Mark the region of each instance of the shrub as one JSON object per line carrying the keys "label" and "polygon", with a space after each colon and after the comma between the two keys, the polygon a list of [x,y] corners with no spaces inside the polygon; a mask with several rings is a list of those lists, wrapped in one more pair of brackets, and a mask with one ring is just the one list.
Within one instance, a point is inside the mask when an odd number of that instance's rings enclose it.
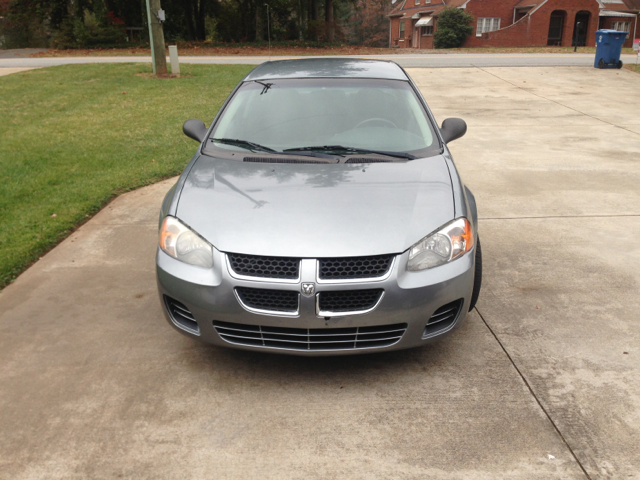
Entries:
{"label": "shrub", "polygon": [[437,28],[434,37],[434,46],[439,49],[446,48],[457,48],[461,46],[465,40],[473,31],[471,24],[474,20],[473,16],[458,8],[452,7],[445,7],[437,17]]}
{"label": "shrub", "polygon": [[51,46],[58,49],[81,48],[86,48],[117,45],[126,42],[126,35],[123,21],[110,12],[103,16],[91,12],[85,9],[82,18],[75,18],[67,17],[60,25],[59,29],[52,34]]}

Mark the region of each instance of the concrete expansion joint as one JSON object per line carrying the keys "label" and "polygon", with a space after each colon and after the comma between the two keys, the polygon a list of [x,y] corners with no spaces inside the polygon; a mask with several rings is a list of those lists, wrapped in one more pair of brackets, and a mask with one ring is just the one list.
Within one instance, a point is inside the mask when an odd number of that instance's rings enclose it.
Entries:
{"label": "concrete expansion joint", "polygon": [[496,341],[526,386],[532,396],[553,427],[556,432],[582,471],[587,480],[591,480],[591,478],[571,447],[555,422],[536,394],[528,381],[516,364],[511,356],[492,328],[489,325],[482,314],[476,306],[474,309],[484,324]]}

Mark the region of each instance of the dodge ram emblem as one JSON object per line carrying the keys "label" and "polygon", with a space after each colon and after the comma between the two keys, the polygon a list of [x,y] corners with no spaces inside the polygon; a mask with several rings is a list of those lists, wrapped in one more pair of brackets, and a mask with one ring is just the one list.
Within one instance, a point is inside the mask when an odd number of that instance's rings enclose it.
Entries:
{"label": "dodge ram emblem", "polygon": [[303,295],[307,297],[310,297],[314,295],[315,288],[315,284],[313,283],[302,283],[301,290]]}

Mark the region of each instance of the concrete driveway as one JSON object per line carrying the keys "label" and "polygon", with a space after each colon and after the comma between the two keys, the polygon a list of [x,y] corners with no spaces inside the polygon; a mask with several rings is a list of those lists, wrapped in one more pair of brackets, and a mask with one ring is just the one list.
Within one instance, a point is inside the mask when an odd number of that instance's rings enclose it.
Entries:
{"label": "concrete driveway", "polygon": [[529,479],[640,478],[640,292],[640,76],[628,71],[560,68],[410,69],[440,121],[450,115],[467,119],[469,134],[451,145],[457,165],[479,203],[485,272],[484,288],[477,308],[453,337],[423,349],[367,356],[312,359],[243,352],[210,347],[180,336],[164,322],[155,290],[154,267],[158,206],[172,180],[121,196],[0,293],[0,477],[4,479],[59,478],[302,478]]}

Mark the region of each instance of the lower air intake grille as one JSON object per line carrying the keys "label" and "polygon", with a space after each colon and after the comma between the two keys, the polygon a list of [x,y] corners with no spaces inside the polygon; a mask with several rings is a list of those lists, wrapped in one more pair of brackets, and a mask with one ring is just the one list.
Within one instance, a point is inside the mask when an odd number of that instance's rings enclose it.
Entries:
{"label": "lower air intake grille", "polygon": [[374,308],[381,297],[383,293],[383,289],[370,289],[368,290],[321,291],[318,295],[318,308],[321,315],[327,313],[362,312]]}
{"label": "lower air intake grille", "polygon": [[213,325],[222,339],[230,343],[244,345],[295,350],[346,350],[387,347],[396,343],[401,339],[407,328],[407,323],[367,327],[345,328],[308,329],[259,326],[214,321]]}
{"label": "lower air intake grille", "polygon": [[230,253],[227,254],[231,267],[236,274],[253,277],[283,279],[297,279],[299,274],[300,258],[280,257],[271,257]]}
{"label": "lower air intake grille", "polygon": [[164,297],[165,305],[173,323],[177,326],[192,333],[199,334],[199,327],[194,317],[187,307],[181,303],[165,295]]}
{"label": "lower air intake grille", "polygon": [[350,257],[323,258],[319,260],[319,278],[323,280],[354,279],[374,278],[384,276],[390,268],[394,255],[377,255],[379,256]]}
{"label": "lower air intake grille", "polygon": [[436,310],[429,320],[426,327],[425,335],[430,335],[447,329],[455,323],[463,303],[463,299],[460,299],[443,306]]}
{"label": "lower air intake grille", "polygon": [[298,310],[299,296],[298,292],[281,290],[260,289],[241,287],[237,287],[236,292],[242,304],[250,309],[278,312],[296,313]]}

